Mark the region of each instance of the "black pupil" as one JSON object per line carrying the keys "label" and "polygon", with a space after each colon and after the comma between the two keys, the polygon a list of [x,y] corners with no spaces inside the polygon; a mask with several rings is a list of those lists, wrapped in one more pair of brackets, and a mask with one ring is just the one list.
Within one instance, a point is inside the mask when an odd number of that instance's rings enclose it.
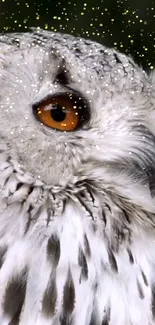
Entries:
{"label": "black pupil", "polygon": [[52,105],[51,114],[51,116],[53,119],[54,120],[57,122],[61,122],[65,120],[66,116],[66,112],[64,108],[62,108],[62,106],[57,104],[53,104],[55,105]]}

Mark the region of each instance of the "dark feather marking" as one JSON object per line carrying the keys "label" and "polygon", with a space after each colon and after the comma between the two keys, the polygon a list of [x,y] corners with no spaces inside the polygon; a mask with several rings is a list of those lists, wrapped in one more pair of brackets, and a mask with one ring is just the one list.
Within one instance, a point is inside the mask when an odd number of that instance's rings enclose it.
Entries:
{"label": "dark feather marking", "polygon": [[46,226],[48,226],[54,214],[53,213],[53,212],[51,208],[47,208],[47,221]]}
{"label": "dark feather marking", "polygon": [[19,48],[20,46],[20,42],[18,38],[15,38],[11,40],[12,45],[14,45]]}
{"label": "dark feather marking", "polygon": [[108,306],[105,311],[105,312],[101,325],[109,325],[110,319],[110,313],[111,311],[109,306]]}
{"label": "dark feather marking", "polygon": [[63,86],[68,84],[69,82],[68,76],[64,70],[61,71],[60,70],[56,76],[56,78],[55,82],[58,82],[59,84],[63,85]]}
{"label": "dark feather marking", "polygon": [[86,189],[89,194],[93,205],[94,205],[95,200],[91,190],[90,190],[88,186],[87,185]]}
{"label": "dark feather marking", "polygon": [[73,312],[75,303],[75,290],[72,276],[70,268],[69,268],[67,277],[66,282],[64,286],[63,295],[63,315],[62,319],[67,317],[68,316]]}
{"label": "dark feather marking", "polygon": [[155,287],[153,284],[152,289],[152,312],[153,320],[155,320]]}
{"label": "dark feather marking", "polygon": [[109,261],[112,269],[113,269],[114,272],[118,273],[118,268],[117,264],[116,259],[111,249],[109,249],[108,252]]}
{"label": "dark feather marking", "polygon": [[72,319],[68,316],[63,316],[65,317],[60,318],[60,325],[73,325]]}
{"label": "dark feather marking", "polygon": [[2,246],[4,247],[0,247],[0,269],[2,267],[4,260],[5,255],[7,251],[7,246]]}
{"label": "dark feather marking", "polygon": [[100,322],[98,317],[98,313],[96,301],[94,301],[94,305],[92,309],[91,317],[89,325],[100,325]]}
{"label": "dark feather marking", "polygon": [[68,319],[65,317],[64,317],[60,319],[60,325],[70,325]]}
{"label": "dark feather marking", "polygon": [[27,211],[30,215],[32,210],[33,210],[33,207],[30,203],[28,210]]}
{"label": "dark feather marking", "polygon": [[54,315],[56,307],[57,297],[56,279],[54,275],[52,274],[51,274],[47,287],[47,288],[44,294],[42,304],[42,309],[43,313],[45,313],[48,317],[52,317]]}
{"label": "dark feather marking", "polygon": [[58,235],[52,235],[49,239],[47,245],[47,254],[49,259],[52,263],[55,266],[53,267],[57,267],[60,257],[60,242],[58,237],[56,236]]}
{"label": "dark feather marking", "polygon": [[151,196],[154,197],[155,195],[155,170],[152,169],[154,168],[150,168],[151,170],[151,178],[148,174],[149,185]]}
{"label": "dark feather marking", "polygon": [[57,82],[62,85],[64,86],[68,84],[69,82],[70,76],[68,71],[66,71],[66,63],[64,59],[63,59],[59,68],[56,75],[55,81],[57,84]]}
{"label": "dark feather marking", "polygon": [[144,170],[147,177],[147,180],[148,182],[151,195],[153,198],[155,195],[155,172],[154,163],[151,167],[151,161],[149,166],[147,162],[145,169]]}
{"label": "dark feather marking", "polygon": [[84,238],[84,242],[85,252],[86,256],[90,258],[91,256],[91,252],[90,247],[87,236],[86,235],[85,233]]}
{"label": "dark feather marking", "polygon": [[78,195],[78,199],[80,203],[88,213],[91,217],[94,222],[94,218],[93,214],[89,208]]}
{"label": "dark feather marking", "polygon": [[31,186],[29,188],[28,196],[29,195],[33,192],[34,188],[35,187]]}
{"label": "dark feather marking", "polygon": [[85,193],[86,192],[82,191],[81,190],[80,195],[82,198],[85,198]]}
{"label": "dark feather marking", "polygon": [[104,317],[102,321],[101,325],[109,325],[109,319],[108,321],[106,317]]}
{"label": "dark feather marking", "polygon": [[146,276],[144,272],[141,270],[142,277],[144,282],[147,287],[148,285],[148,281]]}
{"label": "dark feather marking", "polygon": [[31,212],[30,214],[28,210],[28,218],[25,228],[24,233],[25,235],[28,231],[30,227],[32,219],[31,216]]}
{"label": "dark feather marking", "polygon": [[23,185],[23,183],[19,182],[16,187],[16,191],[18,191]]}
{"label": "dark feather marking", "polygon": [[129,260],[131,264],[134,264],[134,259],[132,253],[130,249],[127,250],[129,256]]}
{"label": "dark feather marking", "polygon": [[111,214],[112,212],[111,207],[106,203],[104,201],[104,203],[106,207],[109,211]]}
{"label": "dark feather marking", "polygon": [[2,305],[4,312],[5,313],[14,317],[16,313],[20,310],[24,302],[25,297],[26,285],[27,275],[27,271],[25,268],[22,273],[15,276],[11,279],[6,288],[4,297],[3,306]]}
{"label": "dark feather marking", "polygon": [[78,262],[81,267],[82,271],[81,269],[81,274],[82,278],[87,279],[88,277],[88,269],[87,262],[85,256],[81,247],[79,247]]}
{"label": "dark feather marking", "polygon": [[79,54],[82,54],[81,50],[78,48],[74,48],[74,50],[76,53],[77,56],[77,52]]}
{"label": "dark feather marking", "polygon": [[137,280],[137,286],[139,294],[139,297],[142,299],[144,299],[144,293],[141,285],[138,279]]}
{"label": "dark feather marking", "polygon": [[41,212],[42,207],[40,206],[37,211],[36,211],[34,215],[32,215],[32,211],[33,211],[32,207],[30,204],[28,211],[27,210],[28,215],[28,219],[26,225],[25,224],[25,229],[24,233],[25,235],[28,231],[30,227],[33,220],[35,220],[35,222],[38,218]]}
{"label": "dark feather marking", "polygon": [[130,224],[131,222],[129,215],[124,209],[121,209],[127,222]]}
{"label": "dark feather marking", "polygon": [[63,202],[62,215],[64,213],[66,206],[67,200],[65,199],[64,198]]}
{"label": "dark feather marking", "polygon": [[91,317],[91,319],[89,325],[100,325],[100,323],[97,318],[96,314],[93,310]]}
{"label": "dark feather marking", "polygon": [[122,65],[122,63],[117,54],[118,53],[114,53],[114,57],[116,61],[116,63],[121,63]]}
{"label": "dark feather marking", "polygon": [[[143,175],[145,172],[147,179],[150,189],[151,195],[153,198],[155,195],[155,163],[154,165],[155,157],[155,150],[150,150],[151,146],[152,148],[154,147],[155,149],[155,135],[145,126],[143,124],[137,125],[137,122],[135,122],[135,124],[133,128],[134,129],[141,135],[145,136],[145,139],[146,143],[145,148],[141,149],[139,154],[137,155],[143,154],[143,160],[141,155],[141,162],[140,166],[143,171]],[[150,149],[149,147],[150,145]]]}
{"label": "dark feather marking", "polygon": [[8,325],[19,325],[19,320],[20,318],[21,308],[15,315],[11,321],[10,321]]}
{"label": "dark feather marking", "polygon": [[102,216],[106,227],[107,222],[106,215],[103,209],[102,210]]}
{"label": "dark feather marking", "polygon": [[104,50],[102,49],[98,51],[100,52],[100,53],[105,55],[106,54]]}
{"label": "dark feather marking", "polygon": [[95,233],[97,229],[97,224],[94,222],[92,222],[91,228],[92,226],[92,231]]}

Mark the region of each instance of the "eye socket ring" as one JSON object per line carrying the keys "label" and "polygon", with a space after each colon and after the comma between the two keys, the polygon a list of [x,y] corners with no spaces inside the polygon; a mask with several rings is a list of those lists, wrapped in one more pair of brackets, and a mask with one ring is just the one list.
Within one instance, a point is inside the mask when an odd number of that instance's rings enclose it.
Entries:
{"label": "eye socket ring", "polygon": [[37,120],[38,120],[46,126],[56,130],[69,132],[77,130],[80,127],[89,119],[89,114],[88,105],[84,99],[81,96],[71,92],[64,93],[59,93],[51,95],[46,98],[37,104],[33,105],[33,112]]}

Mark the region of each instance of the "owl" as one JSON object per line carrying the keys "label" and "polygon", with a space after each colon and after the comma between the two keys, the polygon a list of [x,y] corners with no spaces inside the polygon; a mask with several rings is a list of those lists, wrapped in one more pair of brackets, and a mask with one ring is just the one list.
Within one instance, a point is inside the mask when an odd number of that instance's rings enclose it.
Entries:
{"label": "owl", "polygon": [[0,41],[0,268],[0,325],[155,325],[155,75],[146,73],[129,57],[97,43],[77,37],[42,30],[33,29],[26,33],[0,34]]}

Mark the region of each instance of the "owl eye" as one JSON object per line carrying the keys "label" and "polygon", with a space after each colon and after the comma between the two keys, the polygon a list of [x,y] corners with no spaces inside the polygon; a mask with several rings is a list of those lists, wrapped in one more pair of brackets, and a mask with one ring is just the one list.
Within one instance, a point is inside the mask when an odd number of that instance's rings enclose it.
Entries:
{"label": "owl eye", "polygon": [[34,113],[38,120],[47,126],[51,128],[63,131],[73,131],[77,129],[84,120],[84,112],[86,105],[84,105],[82,100],[81,98],[70,93],[67,93],[63,94],[58,94],[50,97],[46,99],[39,104],[34,106]]}

